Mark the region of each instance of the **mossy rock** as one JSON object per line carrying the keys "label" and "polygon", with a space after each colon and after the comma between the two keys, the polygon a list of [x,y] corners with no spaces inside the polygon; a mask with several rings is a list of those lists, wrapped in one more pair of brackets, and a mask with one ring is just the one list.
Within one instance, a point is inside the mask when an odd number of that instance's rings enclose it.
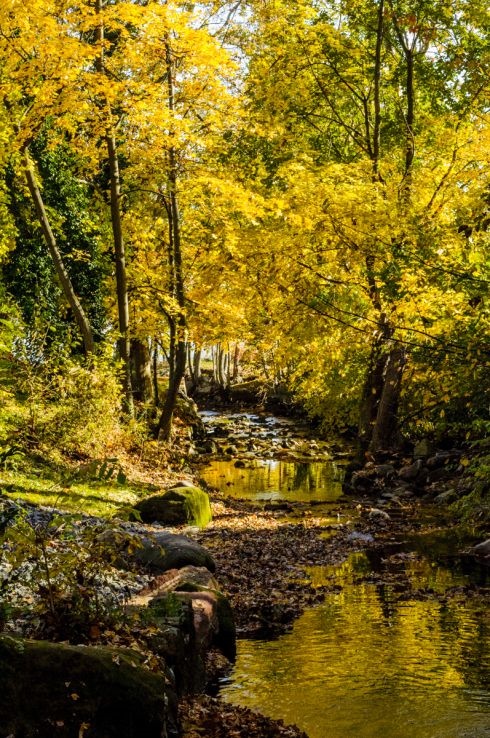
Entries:
{"label": "mossy rock", "polygon": [[140,666],[143,658],[135,652],[101,647],[85,647],[24,640],[2,635],[0,639],[0,725],[2,734],[25,738],[77,738],[83,732],[84,738],[158,738],[171,732],[175,721],[175,697],[169,690],[164,677],[150,672]]}
{"label": "mossy rock", "polygon": [[204,491],[196,487],[180,487],[169,490],[161,495],[153,495],[138,502],[135,508],[139,513],[143,522],[147,523],[158,522],[171,525],[188,524],[204,527],[210,522],[212,516],[209,497]]}
{"label": "mossy rock", "polygon": [[216,565],[211,555],[207,549],[198,543],[182,535],[178,535],[163,531],[155,534],[151,538],[141,538],[141,545],[134,550],[133,557],[136,561],[149,569],[162,572],[172,569],[179,569],[189,565],[206,568],[213,573],[216,569]]}

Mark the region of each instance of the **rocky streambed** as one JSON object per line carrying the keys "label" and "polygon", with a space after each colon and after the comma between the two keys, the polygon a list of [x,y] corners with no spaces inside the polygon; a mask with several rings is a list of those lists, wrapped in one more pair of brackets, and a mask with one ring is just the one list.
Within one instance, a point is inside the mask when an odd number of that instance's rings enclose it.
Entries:
{"label": "rocky streambed", "polygon": [[[82,652],[58,643],[58,651],[38,660],[37,645],[23,639],[36,633],[36,599],[31,602],[30,616],[8,620],[0,640],[0,656],[30,676],[12,691],[12,674],[5,669],[5,699],[0,699],[0,725],[7,735],[277,737],[398,736],[396,724],[414,725],[404,736],[427,736],[427,720],[434,716],[430,736],[486,735],[484,726],[489,704],[487,553],[481,531],[463,531],[446,518],[440,485],[450,477],[453,489],[462,490],[465,466],[461,457],[436,452],[432,456],[368,460],[366,467],[356,470],[346,496],[344,478],[351,451],[340,443],[319,441],[305,424],[262,414],[205,414],[187,448],[195,471],[180,477],[173,486],[138,503],[137,520],[109,524],[92,517],[65,523],[62,512],[25,508],[21,515],[39,533],[54,514],[56,533],[47,541],[47,553],[71,541],[85,563],[92,561],[88,549],[108,564],[98,568],[91,583],[85,574],[70,581],[79,594],[91,586],[122,601],[125,615],[116,625],[102,622],[82,634]],[[57,716],[40,710],[35,729],[31,711],[21,708],[28,695],[50,705],[32,685],[47,684],[55,678]],[[92,667],[119,685],[115,693],[111,693],[114,719],[102,705],[99,681],[90,677]],[[137,727],[128,716],[132,701],[124,696],[142,689],[150,700]],[[447,732],[448,722],[434,708],[441,704],[441,690],[448,688],[448,709],[457,732]],[[409,694],[413,709],[408,717],[395,709],[399,689]],[[77,659],[86,669],[74,672],[76,679],[64,678]],[[2,525],[13,519],[4,503]],[[22,563],[24,581],[34,561]],[[438,479],[427,474],[432,469],[444,469]],[[457,659],[447,656],[457,645]]]}
{"label": "rocky streambed", "polygon": [[224,419],[211,417],[206,421],[213,446],[207,446],[210,462],[200,473],[215,488],[213,524],[197,535],[214,554],[238,621],[238,661],[230,677],[222,680],[221,699],[230,704],[249,707],[300,726],[312,738],[326,736],[438,736],[486,736],[489,715],[490,637],[488,617],[488,553],[483,529],[464,529],[448,515],[447,503],[468,490],[463,452],[440,450],[369,460],[347,486],[341,483],[349,452],[334,444],[318,444],[307,428],[297,430],[291,422],[257,417],[228,416]]}

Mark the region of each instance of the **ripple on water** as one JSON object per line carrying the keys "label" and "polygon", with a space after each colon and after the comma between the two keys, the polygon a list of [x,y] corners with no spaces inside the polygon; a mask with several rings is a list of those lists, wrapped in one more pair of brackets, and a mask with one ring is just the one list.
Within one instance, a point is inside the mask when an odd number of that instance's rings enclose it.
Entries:
{"label": "ripple on water", "polygon": [[471,603],[431,600],[396,602],[390,587],[366,583],[354,584],[351,575],[360,562],[358,557],[343,567],[344,587],[338,594],[328,596],[324,604],[308,611],[296,622],[292,632],[274,641],[240,641],[237,664],[230,682],[222,687],[222,695],[225,700],[257,709],[272,717],[298,724],[312,738],[474,738],[490,736],[490,635],[487,614]]}

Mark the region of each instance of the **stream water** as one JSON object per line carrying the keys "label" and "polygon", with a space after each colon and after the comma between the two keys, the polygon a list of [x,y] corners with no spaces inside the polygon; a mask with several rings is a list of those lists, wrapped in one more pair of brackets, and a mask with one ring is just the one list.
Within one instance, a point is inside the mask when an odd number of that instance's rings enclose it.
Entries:
{"label": "stream water", "polygon": [[[437,537],[412,536],[395,555],[355,554],[338,567],[314,567],[308,572],[313,585],[336,584],[339,591],[328,595],[322,605],[307,610],[295,623],[292,631],[276,640],[241,640],[238,644],[238,658],[230,678],[223,682],[220,693],[224,700],[258,710],[266,715],[297,725],[313,738],[490,738],[490,614],[479,598],[445,597],[445,593],[472,583],[485,584],[486,572],[481,568],[463,569],[461,561],[452,555],[459,544],[442,534]],[[269,459],[250,459],[249,469],[237,468],[232,461],[213,462],[204,472],[207,481],[227,494],[258,499],[314,500],[333,504],[340,497],[341,466],[323,449],[328,459],[311,461],[276,461]],[[405,599],[397,596],[396,578],[390,577],[390,568],[408,579],[412,596]],[[248,422],[250,435],[264,426],[264,420]]]}

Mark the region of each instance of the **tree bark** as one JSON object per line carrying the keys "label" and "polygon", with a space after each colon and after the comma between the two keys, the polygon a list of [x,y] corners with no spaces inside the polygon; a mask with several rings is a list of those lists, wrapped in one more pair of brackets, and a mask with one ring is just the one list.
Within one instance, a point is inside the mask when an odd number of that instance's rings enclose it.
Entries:
{"label": "tree bark", "polygon": [[387,357],[383,381],[383,386],[369,448],[372,452],[393,448],[397,445],[398,413],[403,371],[406,361],[406,357],[404,347],[396,344]]}
{"label": "tree bark", "polygon": [[137,338],[131,339],[131,358],[132,380],[133,398],[141,402],[147,402],[151,400],[153,395],[152,388],[152,361],[148,343]]}
{"label": "tree bark", "polygon": [[159,404],[159,396],[158,373],[158,343],[156,339],[153,339],[152,364],[152,370],[153,390],[154,402],[156,408]]}
{"label": "tree bark", "polygon": [[64,294],[71,308],[83,341],[84,350],[87,356],[94,352],[94,339],[89,321],[75,292],[70,278],[66,269],[53,232],[51,228],[49,220],[38,184],[37,184],[33,166],[30,160],[28,152],[24,151],[23,161],[27,183],[35,208],[37,217],[44,235],[45,240]]}
{"label": "tree bark", "polygon": [[[111,124],[109,125],[105,140],[107,148],[110,177],[110,207],[115,257],[119,336],[118,343],[118,352],[123,365],[123,374],[124,410],[131,417],[134,413],[134,408],[131,381],[129,317],[129,303],[127,285],[125,251],[120,204],[121,198],[121,188],[119,164],[115,134]],[[102,16],[103,0],[96,0],[95,5],[96,12],[99,17],[99,23],[97,27],[97,42],[99,46],[99,52],[96,62],[97,71],[101,74],[105,74],[104,57],[104,25]],[[111,111],[108,107],[108,117],[110,122]]]}
{"label": "tree bark", "polygon": [[[156,437],[168,441],[171,436],[173,414],[180,386],[185,373],[186,361],[187,330],[181,235],[179,206],[177,192],[177,157],[175,148],[172,144],[169,148],[168,190],[168,199],[169,205],[166,209],[169,229],[170,256],[169,260],[171,272],[170,279],[172,294],[176,301],[178,311],[174,321],[174,371],[169,383],[167,394],[156,430]],[[168,108],[171,116],[175,115],[174,67],[170,45],[167,40],[165,44],[167,81]]]}
{"label": "tree bark", "polygon": [[125,410],[131,417],[134,412],[131,379],[129,319],[129,303],[126,272],[125,249],[122,228],[120,205],[121,192],[119,164],[114,133],[112,131],[106,138],[110,171],[110,194],[111,216],[115,254],[117,303],[118,307],[118,324],[120,337],[118,341],[119,355],[123,364],[123,385],[125,401]]}
{"label": "tree bark", "polygon": [[199,349],[195,349],[193,359],[193,370],[195,386],[198,387],[201,377],[201,368],[202,348],[197,348]]}

